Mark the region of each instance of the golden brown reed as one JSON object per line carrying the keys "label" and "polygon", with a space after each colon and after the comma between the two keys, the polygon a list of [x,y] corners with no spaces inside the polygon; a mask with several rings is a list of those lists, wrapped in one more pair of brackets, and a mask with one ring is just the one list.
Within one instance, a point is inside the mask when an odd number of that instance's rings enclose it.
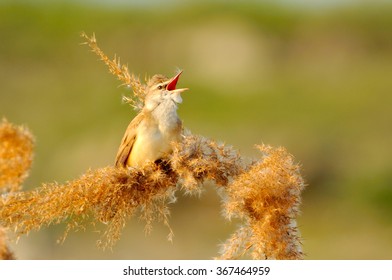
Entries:
{"label": "golden brown reed", "polygon": [[213,180],[217,186],[227,186],[230,181],[236,176],[244,172],[245,165],[239,153],[230,147],[216,142],[201,136],[192,135],[187,132],[182,141],[174,145],[174,150],[172,155],[170,155],[170,164],[172,168],[179,176],[179,182],[181,189],[190,194],[199,193],[201,187],[205,180]]}
{"label": "golden brown reed", "polygon": [[[0,193],[19,191],[24,180],[27,177],[32,162],[34,141],[31,133],[24,126],[16,126],[10,123],[5,119],[3,119],[0,124]],[[4,229],[0,226],[0,259],[14,259],[14,255],[10,250],[7,244],[7,237]]]}
{"label": "golden brown reed", "polygon": [[252,165],[250,169],[236,178],[226,189],[228,197],[224,204],[225,216],[229,219],[235,217],[240,218],[245,222],[237,231],[222,247],[220,258],[227,259],[237,258],[250,249],[253,259],[301,259],[303,256],[299,234],[295,219],[299,213],[301,193],[305,185],[300,173],[300,167],[294,163],[293,158],[283,147],[275,149],[269,146],[257,146],[263,154],[262,159]]}
{"label": "golden brown reed", "polygon": [[[0,200],[0,224],[16,232],[18,236],[51,224],[67,223],[64,239],[71,230],[85,229],[86,225],[99,222],[106,225],[106,229],[98,245],[104,248],[113,246],[120,237],[121,231],[129,218],[137,213],[146,223],[145,231],[150,233],[153,220],[161,220],[169,229],[169,240],[174,236],[169,225],[169,204],[176,201],[176,191],[180,190],[192,194],[199,193],[203,184],[207,180],[215,183],[223,198],[222,203],[226,219],[239,218],[242,222],[237,231],[222,245],[220,259],[237,259],[248,253],[253,259],[299,259],[303,258],[299,233],[295,220],[299,212],[299,206],[304,183],[298,166],[284,148],[274,148],[267,146],[258,146],[263,156],[257,161],[250,162],[243,159],[237,151],[227,146],[205,138],[187,133],[179,143],[175,143],[173,153],[167,156],[166,161],[159,164],[150,164],[140,168],[126,168],[107,167],[87,172],[79,178],[61,185],[56,183],[46,184],[30,192],[20,192],[3,195]],[[143,102],[144,88],[139,81],[128,73],[128,68],[120,65],[117,59],[110,60],[97,46],[95,38],[82,34],[91,48],[105,63],[111,72],[126,84],[132,86],[137,99],[132,99],[131,104],[136,108]]]}
{"label": "golden brown reed", "polygon": [[[170,157],[173,166],[171,170],[167,170],[164,166],[152,164],[143,167],[130,169],[110,167],[89,171],[78,179],[60,185],[56,183],[48,184],[29,192],[22,192],[10,194],[2,198],[0,202],[0,218],[4,226],[11,228],[19,235],[24,234],[42,227],[63,222],[67,222],[67,229],[64,238],[71,229],[84,228],[86,223],[90,223],[92,215],[94,221],[99,221],[108,225],[103,240],[98,242],[104,247],[110,247],[119,239],[121,230],[125,225],[125,221],[140,209],[140,218],[146,221],[146,232],[151,231],[151,223],[156,219],[162,220],[168,227],[168,204],[175,201],[175,192],[179,186],[189,192],[194,192],[201,183],[207,179],[215,180],[219,184],[227,184],[229,177],[238,173],[238,162],[233,161],[237,156],[227,149],[203,138],[194,136],[187,136],[183,142],[177,144],[174,152]],[[169,239],[173,233],[169,230]]]}
{"label": "golden brown reed", "polygon": [[104,234],[105,238],[99,245],[110,247],[119,239],[121,230],[125,224],[126,219],[132,216],[138,208],[143,208],[141,216],[147,223],[147,228],[156,217],[167,221],[166,199],[171,198],[174,184],[173,177],[165,174],[155,165],[149,165],[144,168],[131,170],[108,167],[90,171],[79,178],[61,185],[56,183],[46,184],[36,190],[28,192],[11,193],[0,201],[0,217],[4,226],[11,228],[19,235],[28,233],[32,230],[37,230],[44,226],[64,222],[68,224],[63,240],[70,230],[84,229],[87,223],[101,222],[107,225],[107,229]]}
{"label": "golden brown reed", "polygon": [[15,191],[20,190],[22,183],[27,176],[32,162],[34,141],[31,133],[23,126],[16,126],[10,123],[4,118],[0,124],[0,192]]}
{"label": "golden brown reed", "polygon": [[192,193],[197,192],[205,180],[213,181],[227,192],[227,198],[224,202],[225,211],[227,218],[238,217],[244,219],[244,224],[224,246],[220,258],[228,259],[241,257],[250,247],[254,259],[265,258],[291,259],[303,257],[295,223],[303,182],[299,174],[298,166],[292,163],[292,157],[282,149],[274,149],[270,147],[263,147],[264,157],[258,162],[247,166],[237,152],[230,148],[199,136],[189,135],[181,143],[177,143],[173,154],[168,157],[172,168],[168,170],[160,165],[151,164],[141,168],[128,169],[108,167],[90,171],[79,178],[62,185],[56,183],[46,184],[34,191],[14,193],[2,198],[0,205],[0,217],[3,225],[14,230],[18,235],[25,234],[32,230],[38,230],[42,227],[63,222],[68,223],[64,239],[70,230],[84,229],[87,224],[99,221],[108,225],[99,245],[103,247],[112,247],[120,237],[121,231],[128,219],[138,212],[146,224],[146,231],[150,232],[152,222],[157,219],[163,221],[169,228],[169,239],[173,236],[168,222],[169,204],[175,201],[175,192],[179,189]]}

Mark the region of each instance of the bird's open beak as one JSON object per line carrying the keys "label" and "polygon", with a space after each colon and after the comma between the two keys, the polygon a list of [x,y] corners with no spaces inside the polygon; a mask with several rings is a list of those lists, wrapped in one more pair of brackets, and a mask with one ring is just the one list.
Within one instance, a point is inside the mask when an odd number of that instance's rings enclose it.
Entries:
{"label": "bird's open beak", "polygon": [[186,90],[188,90],[188,88],[175,89],[180,76],[182,73],[182,71],[180,71],[177,75],[172,78],[166,87],[166,89],[172,93],[180,93]]}

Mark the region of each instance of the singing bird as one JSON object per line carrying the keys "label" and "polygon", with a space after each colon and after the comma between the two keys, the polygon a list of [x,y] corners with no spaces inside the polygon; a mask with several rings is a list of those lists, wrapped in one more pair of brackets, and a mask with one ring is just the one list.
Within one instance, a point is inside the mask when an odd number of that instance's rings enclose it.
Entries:
{"label": "singing bird", "polygon": [[182,72],[181,70],[177,75],[169,79],[162,75],[155,75],[147,82],[144,105],[141,111],[131,122],[127,128],[116,157],[115,165],[118,167],[140,167],[149,162],[157,162],[172,151],[172,142],[180,140],[182,131],[182,123],[177,114],[177,104],[182,103],[181,93],[188,89],[186,88],[176,89],[177,83]]}

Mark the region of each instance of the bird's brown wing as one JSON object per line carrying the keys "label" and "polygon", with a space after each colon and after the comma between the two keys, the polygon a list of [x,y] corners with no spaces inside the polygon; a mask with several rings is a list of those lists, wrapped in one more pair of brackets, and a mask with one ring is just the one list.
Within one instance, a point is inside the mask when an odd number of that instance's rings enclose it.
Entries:
{"label": "bird's brown wing", "polygon": [[121,142],[119,149],[117,153],[115,164],[116,167],[126,167],[126,164],[129,156],[132,150],[136,137],[136,131],[143,118],[141,113],[134,118],[128,126]]}

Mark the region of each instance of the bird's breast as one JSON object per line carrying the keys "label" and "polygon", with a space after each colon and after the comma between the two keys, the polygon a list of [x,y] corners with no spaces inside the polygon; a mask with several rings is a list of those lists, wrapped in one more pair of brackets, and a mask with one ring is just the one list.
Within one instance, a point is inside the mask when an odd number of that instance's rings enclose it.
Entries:
{"label": "bird's breast", "polygon": [[141,123],[137,129],[136,139],[130,155],[128,159],[128,165],[135,166],[140,166],[149,161],[153,162],[161,158],[166,154],[172,151],[172,141],[178,141],[180,137],[181,127],[181,123],[177,116],[177,118],[170,119],[166,118],[159,120],[152,118],[147,118],[143,121]]}

